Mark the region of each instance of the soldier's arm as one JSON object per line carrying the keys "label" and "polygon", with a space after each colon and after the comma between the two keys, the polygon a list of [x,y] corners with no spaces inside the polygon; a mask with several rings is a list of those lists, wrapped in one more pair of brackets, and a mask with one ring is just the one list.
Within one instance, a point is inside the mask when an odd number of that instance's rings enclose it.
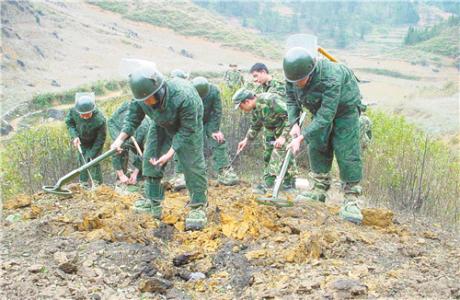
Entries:
{"label": "soldier's arm", "polygon": [[72,140],[78,137],[78,132],[76,128],[76,124],[74,119],[72,115],[72,108],[67,114],[65,118],[65,123],[68,130],[70,136]]}
{"label": "soldier's arm", "polygon": [[261,118],[256,112],[252,112],[250,127],[246,135],[246,138],[248,138],[248,140],[254,140],[262,128],[263,126],[263,122]]}
{"label": "soldier's arm", "polygon": [[218,132],[220,129],[222,114],[222,103],[220,93],[218,89],[216,89],[215,94],[213,101],[213,108],[209,121],[208,125],[212,133]]}
{"label": "soldier's arm", "polygon": [[140,105],[135,101],[130,101],[128,109],[128,113],[124,120],[123,125],[121,132],[127,134],[128,136],[132,136],[141,123],[145,116],[145,114]]}
{"label": "soldier's arm", "polygon": [[276,94],[273,95],[277,95],[276,96],[274,100],[274,108],[276,116],[276,118],[280,120],[280,124],[279,125],[282,130],[281,136],[287,139],[289,134],[290,128],[288,120],[287,109],[286,105],[283,101],[282,97]]}
{"label": "soldier's arm", "polygon": [[[195,104],[191,101],[184,101],[178,109],[179,117],[181,126],[177,132],[174,136],[172,140],[172,149],[176,152],[187,143],[191,142],[191,136],[195,133],[198,119],[198,109]],[[202,120],[199,121],[202,122]]]}
{"label": "soldier's arm", "polygon": [[301,108],[298,103],[296,98],[293,83],[287,82],[286,83],[286,94],[287,98],[286,100],[288,117],[288,121],[291,125],[297,122],[301,111]]}
{"label": "soldier's arm", "polygon": [[303,130],[303,134],[304,138],[308,140],[318,132],[332,125],[334,119],[337,111],[341,89],[340,83],[335,80],[331,78],[325,82],[325,86],[324,91],[322,94],[322,99],[321,106],[309,126],[308,126]]}

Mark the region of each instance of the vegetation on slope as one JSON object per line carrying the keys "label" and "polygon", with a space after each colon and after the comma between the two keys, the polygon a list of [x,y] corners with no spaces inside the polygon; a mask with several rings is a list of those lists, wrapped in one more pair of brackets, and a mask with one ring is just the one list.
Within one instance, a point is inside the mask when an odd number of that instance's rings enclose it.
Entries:
{"label": "vegetation on slope", "polygon": [[405,45],[415,46],[412,48],[445,56],[456,57],[460,56],[460,44],[458,38],[460,35],[460,17],[451,16],[446,22],[442,22],[434,26],[425,28],[418,28],[410,27],[404,40]]}

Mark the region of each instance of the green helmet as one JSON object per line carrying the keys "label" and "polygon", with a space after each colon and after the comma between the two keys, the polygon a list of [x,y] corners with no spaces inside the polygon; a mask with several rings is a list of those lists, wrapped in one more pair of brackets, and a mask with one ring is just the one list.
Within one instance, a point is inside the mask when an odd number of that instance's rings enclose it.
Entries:
{"label": "green helmet", "polygon": [[142,68],[137,70],[129,75],[129,84],[134,97],[134,101],[143,101],[145,100],[160,90],[164,83],[164,78],[162,74],[155,68]]}
{"label": "green helmet", "polygon": [[76,111],[80,114],[85,114],[90,113],[94,111],[96,107],[95,100],[95,93],[82,92],[80,93],[76,93],[75,96],[75,107]]}
{"label": "green helmet", "polygon": [[253,92],[249,90],[244,88],[240,88],[240,89],[236,91],[232,98],[233,102],[235,105],[234,109],[238,109],[241,102],[242,102],[249,98],[253,98],[255,95]]}
{"label": "green helmet", "polygon": [[193,85],[202,99],[206,97],[208,94],[210,89],[208,80],[205,78],[200,76],[193,79],[192,82]]}
{"label": "green helmet", "polygon": [[178,77],[184,79],[188,79],[189,74],[184,71],[180,69],[175,69],[171,72],[170,76],[171,78]]}
{"label": "green helmet", "polygon": [[283,67],[285,78],[288,82],[296,82],[305,78],[309,76],[313,71],[315,69],[316,63],[315,59],[310,55],[306,49],[299,47],[294,47],[289,50],[285,55],[283,61]]}

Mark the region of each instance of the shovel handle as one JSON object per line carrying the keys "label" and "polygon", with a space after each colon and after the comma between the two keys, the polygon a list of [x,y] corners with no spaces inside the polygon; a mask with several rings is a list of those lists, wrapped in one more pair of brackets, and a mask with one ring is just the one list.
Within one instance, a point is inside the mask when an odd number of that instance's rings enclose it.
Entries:
{"label": "shovel handle", "polygon": [[330,54],[324,49],[320,47],[318,47],[318,52],[320,53],[331,61],[337,63],[338,61],[337,59]]}
{"label": "shovel handle", "polygon": [[134,145],[138,153],[142,158],[143,155],[142,150],[141,150],[139,145],[138,144],[136,140],[132,135],[130,138]]}

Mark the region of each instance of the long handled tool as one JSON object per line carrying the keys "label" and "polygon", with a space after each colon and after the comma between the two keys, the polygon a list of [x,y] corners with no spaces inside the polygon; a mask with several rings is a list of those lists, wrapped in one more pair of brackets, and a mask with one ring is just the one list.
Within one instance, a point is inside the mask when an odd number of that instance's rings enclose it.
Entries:
{"label": "long handled tool", "polygon": [[84,171],[99,163],[101,161],[109,157],[115,153],[117,149],[112,149],[108,151],[95,158],[91,161],[80,167],[72,171],[59,179],[57,183],[53,186],[43,186],[42,189],[46,192],[55,194],[60,195],[71,195],[72,193],[70,190],[62,188],[62,186],[70,181]]}
{"label": "long handled tool", "polygon": [[[282,166],[280,172],[276,178],[274,188],[272,193],[272,197],[260,197],[255,200],[260,204],[282,207],[292,206],[292,202],[289,202],[287,199],[278,197],[280,188],[288,168],[291,156],[292,150],[288,149]],[[301,127],[305,119],[307,113],[303,112],[300,118],[299,125]]]}
{"label": "long handled tool", "polygon": [[138,144],[136,140],[132,135],[130,138],[134,145],[138,153],[142,158],[143,155],[142,150],[141,150],[139,145]]}
{"label": "long handled tool", "polygon": [[[87,162],[84,156],[80,145],[78,145],[78,150],[80,154],[84,164],[85,166],[87,163]],[[87,172],[89,176],[91,183],[91,188],[94,188],[94,182],[90,171],[88,168]]]}

